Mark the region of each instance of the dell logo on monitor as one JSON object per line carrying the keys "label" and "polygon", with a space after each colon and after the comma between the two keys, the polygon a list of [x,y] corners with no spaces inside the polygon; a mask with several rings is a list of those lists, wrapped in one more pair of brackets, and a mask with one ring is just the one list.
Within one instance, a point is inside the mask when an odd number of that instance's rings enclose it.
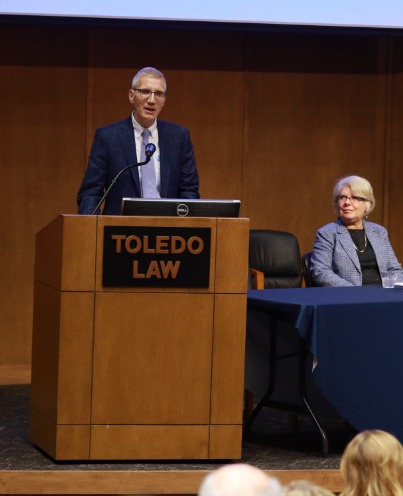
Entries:
{"label": "dell logo on monitor", "polygon": [[180,216],[187,216],[189,213],[189,209],[187,205],[183,204],[179,204],[177,207],[177,215]]}

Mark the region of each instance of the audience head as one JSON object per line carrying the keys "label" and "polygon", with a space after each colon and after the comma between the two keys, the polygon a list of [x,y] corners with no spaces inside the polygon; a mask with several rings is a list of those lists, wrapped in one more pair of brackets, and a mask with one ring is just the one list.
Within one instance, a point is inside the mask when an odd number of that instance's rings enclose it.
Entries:
{"label": "audience head", "polygon": [[399,441],[389,433],[379,430],[370,430],[359,433],[347,446],[341,459],[341,474],[347,486],[341,495],[346,496],[403,496],[403,448]]}
{"label": "audience head", "polygon": [[245,464],[234,464],[224,466],[209,474],[204,480],[199,490],[199,496],[281,496],[281,486],[277,479],[270,477],[261,470],[252,466]]}
{"label": "audience head", "polygon": [[300,480],[298,481],[293,481],[287,486],[283,488],[282,496],[334,496],[334,493],[328,490],[304,480]]}
{"label": "audience head", "polygon": [[339,215],[339,206],[338,197],[343,189],[344,188],[350,188],[352,195],[364,198],[366,199],[365,204],[365,215],[367,215],[374,209],[375,205],[375,200],[373,192],[372,187],[369,181],[359,176],[349,176],[341,179],[337,182],[334,188],[333,195],[332,199],[336,215]]}

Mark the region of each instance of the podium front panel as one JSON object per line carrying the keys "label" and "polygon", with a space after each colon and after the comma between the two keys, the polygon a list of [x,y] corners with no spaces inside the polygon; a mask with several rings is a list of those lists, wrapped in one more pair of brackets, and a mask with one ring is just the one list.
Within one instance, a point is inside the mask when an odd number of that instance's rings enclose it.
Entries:
{"label": "podium front panel", "polygon": [[[31,440],[57,460],[182,459],[238,459],[241,455],[244,357],[249,219],[88,216],[60,216],[38,233],[36,241],[31,413]],[[172,254],[177,254],[182,242],[197,261],[202,238],[196,235],[181,241],[175,232],[209,232],[208,287],[158,287],[137,287],[103,286],[104,248],[104,226],[118,226],[117,235],[130,255],[141,245],[147,253],[155,253],[149,273],[136,272],[134,256],[131,270],[134,277],[158,277],[158,265],[166,278],[175,276],[174,272],[164,272]],[[130,238],[139,226],[139,241]],[[168,253],[163,265],[159,253]],[[163,228],[163,235],[159,236],[155,228]],[[146,239],[144,228],[149,229],[150,237]],[[128,237],[121,232],[128,226]],[[171,269],[178,259],[172,258]],[[149,244],[153,235],[155,244]],[[199,273],[205,270],[202,263]]]}
{"label": "podium front panel", "polygon": [[209,425],[179,425],[175,426],[169,425],[127,425],[103,426],[93,425],[91,429],[91,460],[119,459],[126,460],[136,460],[187,459],[208,459],[209,435]]}
{"label": "podium front panel", "polygon": [[93,386],[91,424],[209,424],[214,296],[209,294],[137,293],[105,293],[96,294],[95,313]]}

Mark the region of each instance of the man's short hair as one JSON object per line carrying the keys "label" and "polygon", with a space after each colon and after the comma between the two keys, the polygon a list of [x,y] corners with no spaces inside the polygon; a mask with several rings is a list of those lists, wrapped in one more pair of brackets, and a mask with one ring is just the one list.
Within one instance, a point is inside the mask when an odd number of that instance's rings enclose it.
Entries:
{"label": "man's short hair", "polygon": [[204,480],[199,490],[199,496],[281,496],[281,485],[277,479],[269,476],[264,471],[247,464],[234,464],[232,465],[227,465],[209,474]]}
{"label": "man's short hair", "polygon": [[142,69],[141,69],[134,77],[132,81],[132,89],[135,89],[137,86],[141,77],[150,77],[163,79],[164,83],[164,90],[166,93],[167,83],[166,85],[166,80],[164,76],[161,72],[156,69],[152,67],[146,67]]}

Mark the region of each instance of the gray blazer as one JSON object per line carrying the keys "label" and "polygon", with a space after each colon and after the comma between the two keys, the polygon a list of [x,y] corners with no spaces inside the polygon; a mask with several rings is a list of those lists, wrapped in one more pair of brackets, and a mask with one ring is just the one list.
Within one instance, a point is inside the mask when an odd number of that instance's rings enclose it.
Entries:
{"label": "gray blazer", "polygon": [[[311,259],[311,271],[314,282],[318,286],[362,286],[362,274],[358,256],[350,235],[342,220],[338,220],[321,228],[317,232]],[[380,272],[385,271],[397,271],[402,272],[402,267],[396,257],[389,240],[387,230],[380,225],[369,222],[363,221],[364,227],[368,240],[373,247]]]}

